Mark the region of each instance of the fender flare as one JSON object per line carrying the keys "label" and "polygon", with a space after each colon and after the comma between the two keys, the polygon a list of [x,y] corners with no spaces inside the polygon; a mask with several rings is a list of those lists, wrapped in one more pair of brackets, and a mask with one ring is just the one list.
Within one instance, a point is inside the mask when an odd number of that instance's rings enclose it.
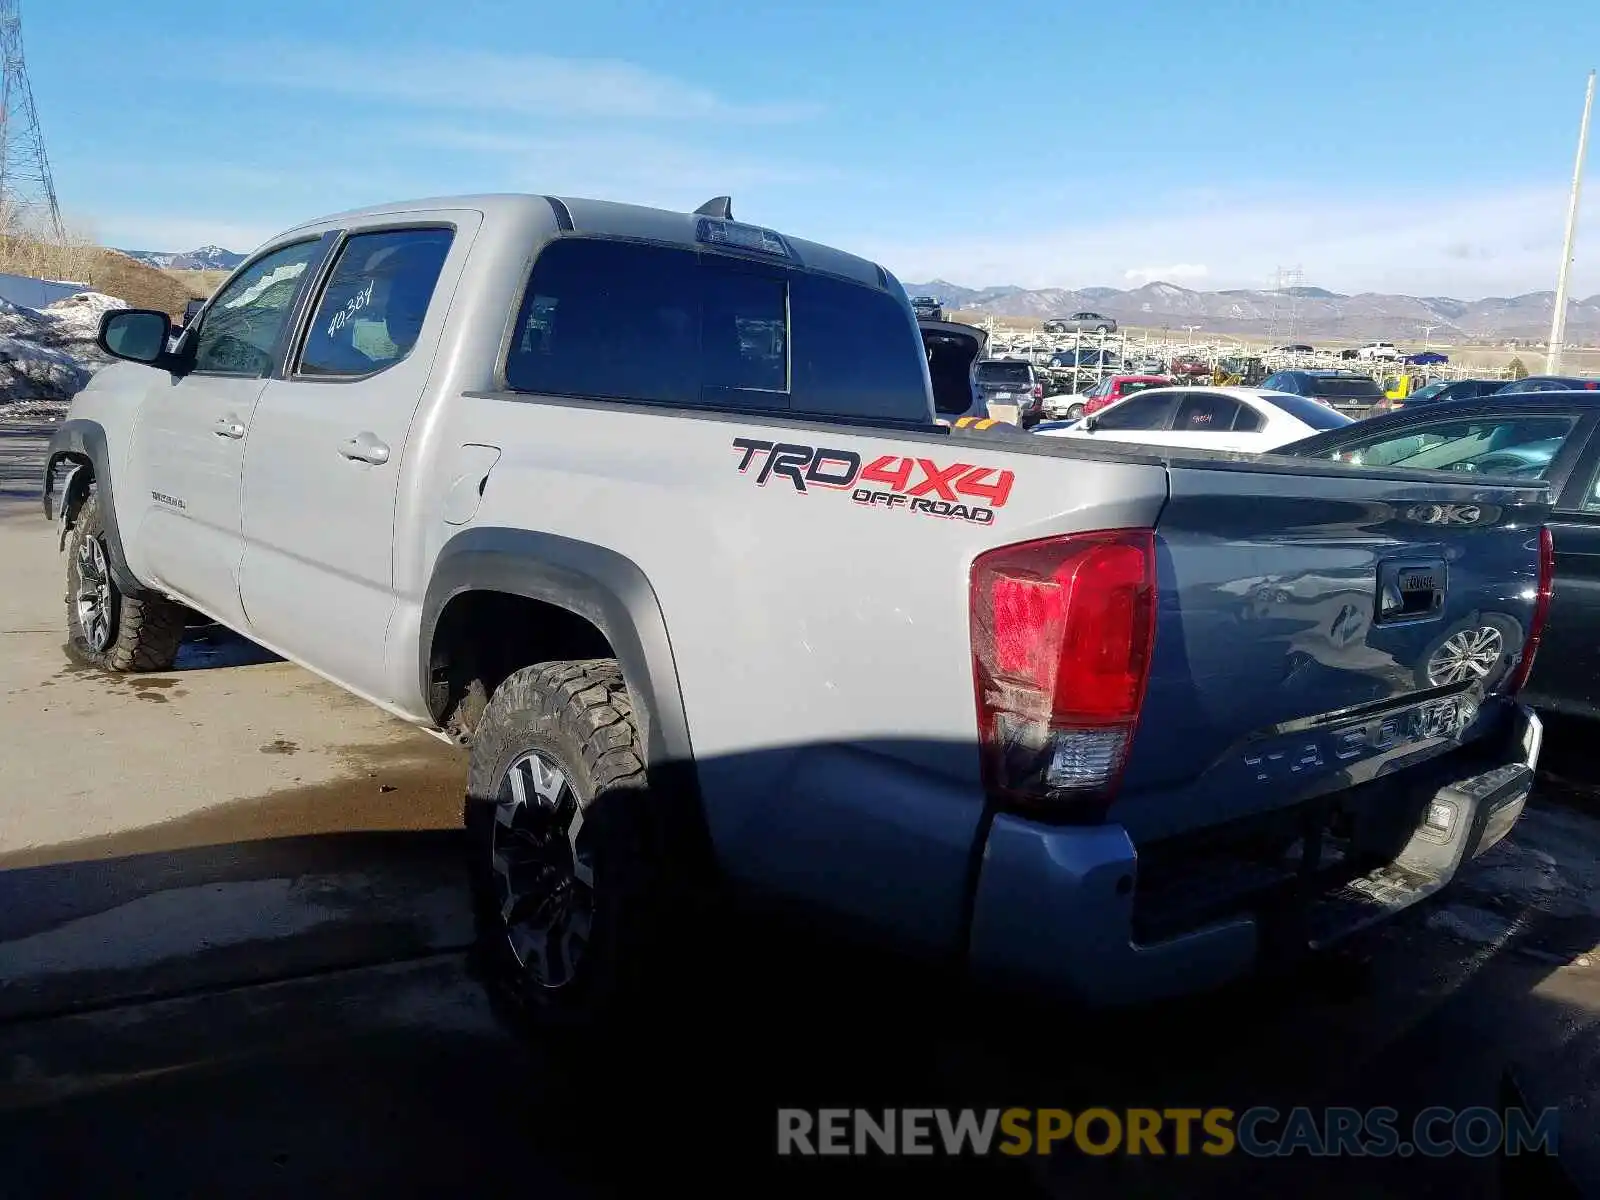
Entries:
{"label": "fender flare", "polygon": [[137,598],[150,594],[128,566],[119,529],[110,468],[110,456],[105,431],[98,422],[74,417],[63,422],[50,438],[42,482],[42,506],[47,519],[61,518],[63,538],[86,497],[91,480],[80,473],[72,479],[69,492],[61,497],[61,511],[56,513],[53,502],[56,475],[65,464],[88,463],[99,498],[112,576],[119,590],[126,596]]}
{"label": "fender flare", "polygon": [[652,774],[673,764],[692,764],[693,755],[678,676],[660,603],[642,570],[631,559],[602,547],[544,532],[498,527],[478,527],[461,532],[447,541],[437,557],[422,605],[419,644],[419,684],[423,697],[431,693],[433,644],[440,617],[451,600],[470,591],[500,592],[551,604],[583,618],[600,630],[614,650],[633,700]]}

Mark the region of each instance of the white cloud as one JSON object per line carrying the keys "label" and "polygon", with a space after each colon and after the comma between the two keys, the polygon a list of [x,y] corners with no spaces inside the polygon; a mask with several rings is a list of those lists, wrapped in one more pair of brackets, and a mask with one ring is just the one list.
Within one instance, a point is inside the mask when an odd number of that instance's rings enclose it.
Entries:
{"label": "white cloud", "polygon": [[[1127,262],[1211,264],[1208,287],[1270,287],[1276,268],[1302,267],[1304,282],[1346,292],[1375,291],[1471,298],[1553,289],[1559,261],[1567,187],[1553,183],[1547,186],[1497,190],[1433,188],[1426,193],[1344,197],[1286,191],[1214,194],[1197,203],[1192,192],[1180,204],[1171,197],[1150,197],[1141,213],[1051,227],[1011,228],[944,237],[879,235],[844,245],[881,261],[907,279],[945,278],[965,285],[1092,286],[1127,278]],[[1600,293],[1600,197],[1587,196],[1571,280],[1576,298]]]}
{"label": "white cloud", "polygon": [[1169,266],[1132,268],[1124,272],[1123,278],[1137,285],[1155,281],[1178,283],[1198,281],[1207,277],[1209,273],[1208,267],[1203,264],[1178,263]]}
{"label": "white cloud", "polygon": [[585,196],[673,208],[694,207],[717,194],[749,195],[764,189],[777,189],[839,180],[844,174],[832,166],[725,153],[651,135],[620,131],[587,133],[580,135],[533,135],[439,125],[420,125],[395,131],[397,141],[428,148],[484,156],[480,171],[493,176],[495,187]]}
{"label": "white cloud", "polygon": [[[214,68],[200,68],[217,84],[267,86],[457,110],[522,114],[543,120],[596,119],[768,124],[803,120],[821,111],[812,103],[737,103],[707,89],[618,60],[560,58],[546,55],[516,55],[442,48],[403,54],[345,53],[309,45],[283,45],[225,58]],[[337,121],[347,114],[331,111],[327,119]]]}

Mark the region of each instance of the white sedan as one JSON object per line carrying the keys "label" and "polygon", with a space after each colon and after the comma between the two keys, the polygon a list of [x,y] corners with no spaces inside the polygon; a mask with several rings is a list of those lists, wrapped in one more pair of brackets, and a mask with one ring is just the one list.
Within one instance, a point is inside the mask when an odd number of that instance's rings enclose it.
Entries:
{"label": "white sedan", "polygon": [[1167,446],[1265,453],[1320,432],[1350,425],[1353,419],[1309,397],[1256,388],[1232,387],[1167,387],[1138,391],[1092,414],[1073,422],[1047,422],[1034,427],[1037,435],[1095,439]]}

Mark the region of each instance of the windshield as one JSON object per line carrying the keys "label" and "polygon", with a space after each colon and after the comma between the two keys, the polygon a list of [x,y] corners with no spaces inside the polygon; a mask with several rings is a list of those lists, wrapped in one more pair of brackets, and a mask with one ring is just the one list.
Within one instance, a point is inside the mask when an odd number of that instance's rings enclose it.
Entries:
{"label": "windshield", "polygon": [[1541,478],[1576,423],[1575,418],[1561,416],[1462,419],[1404,427],[1398,431],[1356,441],[1348,441],[1327,455],[1332,459],[1359,465],[1435,469]]}
{"label": "windshield", "polygon": [[1345,427],[1354,423],[1352,419],[1311,398],[1286,394],[1267,397],[1274,406],[1315,430],[1322,431]]}
{"label": "windshield", "polygon": [[1409,399],[1413,401],[1420,400],[1427,400],[1435,398],[1449,386],[1449,382],[1435,382],[1424,387],[1411,394]]}
{"label": "windshield", "polygon": [[1311,383],[1313,395],[1346,399],[1378,399],[1383,397],[1383,391],[1373,379],[1362,377],[1345,378],[1333,377],[1312,377]]}
{"label": "windshield", "polygon": [[1031,383],[1030,365],[1024,362],[993,362],[979,365],[977,377],[979,382],[987,384],[1016,384],[1025,385]]}

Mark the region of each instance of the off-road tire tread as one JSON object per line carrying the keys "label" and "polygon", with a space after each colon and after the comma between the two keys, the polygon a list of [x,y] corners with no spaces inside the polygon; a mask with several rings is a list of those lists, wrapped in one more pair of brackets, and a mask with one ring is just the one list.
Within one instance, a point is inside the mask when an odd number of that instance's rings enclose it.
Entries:
{"label": "off-road tire tread", "polygon": [[[661,934],[672,873],[667,857],[661,810],[649,794],[645,750],[623,674],[614,659],[543,662],[515,671],[496,688],[473,735],[464,818],[469,831],[472,884],[479,931],[478,961],[498,999],[513,1001],[523,1016],[542,1026],[596,1027],[637,1008],[663,970]],[[578,792],[585,816],[585,836],[597,836],[597,912],[589,975],[580,994],[575,983],[557,993],[546,993],[522,978],[505,940],[488,859],[496,793],[508,755],[528,749],[529,734],[577,747],[586,781],[573,776],[577,763],[563,763]]]}
{"label": "off-road tire tread", "polygon": [[187,608],[159,596],[130,597],[117,590],[117,635],[105,651],[97,653],[89,649],[78,628],[73,594],[77,560],[77,546],[83,537],[104,534],[99,493],[93,490],[79,511],[68,543],[66,612],[68,634],[67,653],[79,663],[115,673],[148,673],[172,670],[188,620]]}

